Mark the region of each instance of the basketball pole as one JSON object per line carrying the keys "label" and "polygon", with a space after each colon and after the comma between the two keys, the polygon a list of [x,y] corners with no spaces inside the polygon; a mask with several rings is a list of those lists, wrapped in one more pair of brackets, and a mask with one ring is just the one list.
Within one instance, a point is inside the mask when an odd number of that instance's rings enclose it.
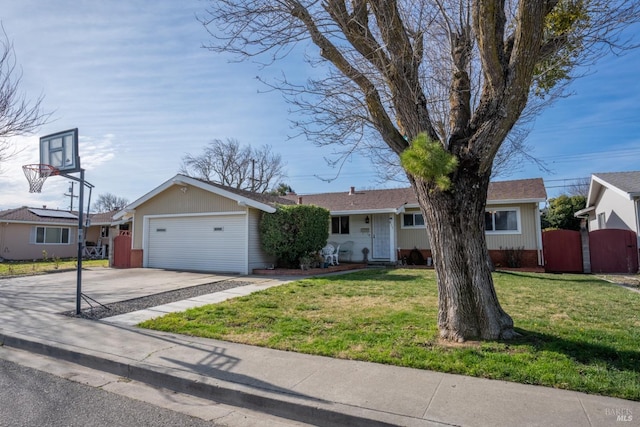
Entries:
{"label": "basketball pole", "polygon": [[77,266],[77,278],[76,301],[76,315],[81,315],[82,284],[82,263],[83,257],[84,225],[83,215],[84,203],[84,191],[85,181],[84,176],[85,170],[80,168],[79,202],[78,221],[78,243]]}
{"label": "basketball pole", "polygon": [[78,178],[68,174],[60,174],[69,179],[79,182],[79,189],[78,228],[78,233],[77,240],[78,244],[77,251],[77,277],[76,300],[76,315],[81,315],[82,287],[82,266],[84,247],[84,231],[85,227],[84,214],[84,190],[85,186],[93,189],[93,185],[85,181],[85,170],[81,168],[80,171],[80,177]]}

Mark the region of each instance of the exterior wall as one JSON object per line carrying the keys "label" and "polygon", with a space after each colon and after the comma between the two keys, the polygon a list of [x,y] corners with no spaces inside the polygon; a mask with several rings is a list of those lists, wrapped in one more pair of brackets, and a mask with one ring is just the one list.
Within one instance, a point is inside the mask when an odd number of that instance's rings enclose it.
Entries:
{"label": "exterior wall", "polygon": [[261,211],[254,209],[249,209],[248,220],[248,270],[250,273],[254,269],[262,269],[276,263],[275,257],[268,255],[262,250],[260,242],[259,229],[259,225],[262,215]]}
{"label": "exterior wall", "polygon": [[[490,232],[486,234],[487,246],[489,250],[498,250],[501,248],[517,248],[524,247],[525,250],[538,250],[542,248],[538,245],[536,226],[538,219],[536,215],[538,208],[537,204],[527,203],[529,204],[499,205],[488,205],[487,209],[507,209],[517,207],[520,211],[520,232],[517,234],[494,234]],[[397,248],[410,250],[414,248],[431,250],[426,228],[403,228],[403,214],[398,214],[396,221],[396,228],[398,237],[397,242]],[[419,209],[407,209],[405,213],[419,213]]]}
{"label": "exterior wall", "polygon": [[[519,252],[519,264],[517,268],[535,268],[539,267],[538,256],[538,251],[532,250],[523,250]],[[489,250],[489,254],[491,259],[493,263],[496,268],[509,268],[509,257],[506,250]]]}
{"label": "exterior wall", "polygon": [[39,224],[36,226],[65,227],[70,228],[69,244],[40,244],[30,243],[30,239],[32,230],[36,225],[32,224],[2,223],[0,226],[0,258],[8,260],[30,260],[43,258],[43,251],[47,251],[47,257],[69,258],[76,257],[78,249],[77,242],[77,227],[67,225]]}
{"label": "exterior wall", "polygon": [[408,209],[404,212],[396,216],[397,243],[397,247],[404,255],[404,250],[410,251],[415,248],[429,250],[429,255],[425,255],[426,251],[422,254],[426,257],[430,256],[430,242],[426,227],[414,228],[403,228],[403,214],[421,213],[419,209]]}
{"label": "exterior wall", "polygon": [[[85,229],[85,241],[90,243],[97,244],[97,243],[100,238],[100,234],[101,226],[92,226],[87,229]],[[109,243],[105,241],[104,243]]]}
{"label": "exterior wall", "polygon": [[[519,252],[520,259],[518,268],[539,268],[538,255],[538,251],[532,250],[523,250]],[[498,268],[502,268],[509,267],[509,263],[507,251],[503,250],[489,250],[489,254],[495,267]],[[413,265],[413,262],[411,254],[413,250],[405,249],[399,249],[398,254],[399,262],[403,263],[403,265]],[[419,249],[425,264],[429,267],[433,267],[433,263],[431,250],[425,249]]]}
{"label": "exterior wall", "polygon": [[[411,265],[416,264],[412,254],[416,249],[398,249],[398,262],[404,265]],[[425,264],[432,268],[433,264],[432,254],[430,249],[419,249],[420,254],[421,254]]]}
{"label": "exterior wall", "polygon": [[191,186],[187,186],[187,192],[180,191],[183,186],[174,185],[136,208],[133,224],[133,249],[142,249],[143,242],[144,220],[144,215],[184,214],[239,211],[246,210],[246,208],[240,206],[233,200],[213,194],[207,191]]}
{"label": "exterior wall", "polygon": [[[371,222],[368,225],[365,221],[366,215],[349,215],[349,234],[331,234],[331,228],[329,223],[329,234],[328,241],[340,244],[347,241],[354,241],[353,252],[351,259],[352,262],[361,262],[364,256],[362,251],[365,247],[369,250],[368,259],[371,260],[371,251],[372,247],[371,232]],[[368,215],[371,220],[371,215]]]}
{"label": "exterior wall", "polygon": [[599,229],[598,224],[598,214],[605,213],[606,229],[623,229],[635,231],[637,234],[637,223],[635,215],[634,202],[626,198],[612,190],[605,188],[598,196],[595,205],[595,212],[589,216],[589,230],[593,231]]}
{"label": "exterior wall", "polygon": [[[525,204],[501,205],[489,205],[488,209],[494,208],[501,209],[518,208],[520,213],[520,231],[513,234],[497,234],[487,233],[486,237],[488,249],[496,252],[496,259],[501,260],[501,249],[514,248],[523,248],[527,253],[527,259],[535,254],[537,265],[538,251],[542,250],[541,243],[538,239],[537,226],[539,222],[538,205],[533,203]],[[403,228],[403,214],[397,214],[394,219],[395,241],[395,249],[392,256],[403,256],[414,248],[418,248],[426,259],[431,256],[431,249],[427,231],[425,227]],[[357,262],[361,261],[363,248],[369,248],[369,260],[371,260],[372,236],[372,223],[365,224],[365,219],[368,215],[371,221],[372,215],[358,214],[360,215],[349,215],[350,233],[346,235],[340,234],[330,234],[328,241],[340,244],[346,241],[354,241],[352,261]],[[407,209],[404,213],[420,213],[420,209]],[[393,232],[390,239],[394,239]]]}
{"label": "exterior wall", "polygon": [[486,236],[488,250],[498,250],[501,248],[523,248],[526,250],[533,250],[542,249],[542,247],[538,247],[538,242],[537,238],[536,225],[537,218],[536,214],[539,210],[538,204],[516,204],[512,205],[487,206],[488,208],[505,209],[516,207],[520,208],[520,234],[497,234],[487,233]]}
{"label": "exterior wall", "polygon": [[108,245],[111,239],[117,235],[118,231],[118,227],[109,227],[109,235],[106,237],[101,237],[102,225],[93,225],[85,230],[85,241],[90,243],[97,244],[100,240],[103,245]]}

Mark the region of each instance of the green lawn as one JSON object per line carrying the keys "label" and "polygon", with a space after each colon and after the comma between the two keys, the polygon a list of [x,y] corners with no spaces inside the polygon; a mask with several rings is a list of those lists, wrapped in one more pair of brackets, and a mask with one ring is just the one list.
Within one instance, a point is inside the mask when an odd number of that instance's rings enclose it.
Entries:
{"label": "green lawn", "polygon": [[640,401],[640,294],[608,283],[588,275],[561,275],[505,272],[494,275],[498,295],[505,310],[513,316],[520,338],[507,342],[469,342],[461,344],[442,343],[438,338],[436,321],[437,295],[434,272],[427,270],[373,269],[341,276],[306,279],[222,303],[193,309],[143,323],[142,327],[293,351],[349,359],[353,359],[562,388]]}
{"label": "green lawn", "polygon": [[[17,276],[52,273],[51,272],[72,270],[77,268],[76,259],[47,259],[49,260],[29,261],[8,261],[0,262],[0,278]],[[108,260],[83,260],[82,264],[83,268],[92,267],[108,267]]]}

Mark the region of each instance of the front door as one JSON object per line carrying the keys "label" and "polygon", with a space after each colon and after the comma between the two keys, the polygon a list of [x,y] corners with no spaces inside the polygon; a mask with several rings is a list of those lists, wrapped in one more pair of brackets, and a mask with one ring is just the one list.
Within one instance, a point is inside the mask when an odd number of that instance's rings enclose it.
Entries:
{"label": "front door", "polygon": [[380,214],[378,215],[373,215],[373,223],[372,246],[373,250],[372,255],[372,259],[390,259],[390,229],[389,214]]}

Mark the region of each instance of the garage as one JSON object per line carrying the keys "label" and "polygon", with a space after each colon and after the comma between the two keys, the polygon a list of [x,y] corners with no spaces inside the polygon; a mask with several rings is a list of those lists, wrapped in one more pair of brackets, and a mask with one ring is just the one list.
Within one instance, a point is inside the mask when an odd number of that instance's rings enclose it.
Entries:
{"label": "garage", "polygon": [[246,274],[247,270],[246,259],[247,244],[246,227],[246,215],[240,214],[230,215],[224,214],[202,216],[192,215],[157,217],[145,217],[145,230],[146,242],[144,250],[146,267],[179,270],[227,272]]}

